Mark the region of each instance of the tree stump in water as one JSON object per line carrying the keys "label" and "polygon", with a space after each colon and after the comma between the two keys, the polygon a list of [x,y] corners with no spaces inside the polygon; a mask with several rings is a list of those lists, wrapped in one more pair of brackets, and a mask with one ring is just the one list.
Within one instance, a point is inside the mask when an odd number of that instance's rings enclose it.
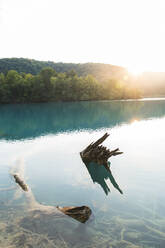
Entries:
{"label": "tree stump in water", "polygon": [[95,142],[93,144],[93,142],[88,146],[81,152],[80,151],[80,155],[82,159],[85,164],[87,163],[94,162],[98,164],[99,165],[103,165],[109,172],[110,170],[110,169],[108,165],[108,159],[112,156],[114,156],[122,154],[124,152],[120,152],[119,149],[119,148],[110,151],[110,150],[100,144],[110,135],[107,133],[105,133],[102,137]]}

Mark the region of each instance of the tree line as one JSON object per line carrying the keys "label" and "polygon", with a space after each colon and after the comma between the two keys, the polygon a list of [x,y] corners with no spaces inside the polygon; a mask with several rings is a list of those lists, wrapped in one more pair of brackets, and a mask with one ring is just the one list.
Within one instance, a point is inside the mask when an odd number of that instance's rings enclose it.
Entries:
{"label": "tree line", "polygon": [[9,70],[15,70],[19,72],[32,73],[30,74],[35,75],[39,73],[43,68],[47,67],[51,67],[59,73],[60,72],[66,72],[72,70],[76,72],[78,76],[86,76],[89,74],[94,76],[97,80],[101,81],[106,80],[113,77],[117,78],[121,78],[125,76],[125,75],[129,73],[122,67],[108,64],[98,63],[84,63],[80,64],[70,63],[64,63],[60,62],[56,63],[51,61],[40,61],[32,59],[20,58],[2,58],[4,59],[0,59],[0,72],[2,72],[6,74]]}
{"label": "tree line", "polygon": [[101,100],[119,99],[136,98],[140,98],[140,93],[138,89],[126,83],[116,79],[111,79],[104,82],[100,82],[91,75],[83,76],[78,76],[73,70],[66,72],[58,73],[53,69],[49,67],[42,69],[37,75],[33,75],[29,73],[20,72],[20,73],[14,70],[10,70],[5,74],[0,72],[0,103],[21,103],[36,102],[71,101]]}

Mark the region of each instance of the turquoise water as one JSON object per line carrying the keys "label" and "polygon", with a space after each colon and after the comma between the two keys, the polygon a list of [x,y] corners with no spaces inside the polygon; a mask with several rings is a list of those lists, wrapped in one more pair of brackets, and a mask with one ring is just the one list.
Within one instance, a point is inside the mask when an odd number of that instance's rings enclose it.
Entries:
{"label": "turquoise water", "polygon": [[[165,125],[165,100],[154,100],[150,99],[146,101],[118,101],[96,102],[56,103],[18,105],[0,105],[0,216],[1,220],[0,229],[0,247],[92,247],[111,247],[115,248],[126,247],[146,247],[165,248],[165,197],[164,193],[165,177],[164,153],[165,135],[164,129]],[[78,154],[90,143],[101,137],[106,132],[111,134],[103,144],[112,150],[119,147],[123,154],[110,159],[112,174],[122,190],[123,195],[116,190],[108,179],[104,181],[110,190],[109,194],[105,194],[104,188],[99,181],[103,178],[97,179],[98,183],[93,183],[92,177]],[[46,210],[47,206],[82,206],[87,205],[92,211],[92,216],[84,225],[74,219],[67,217],[57,218]],[[18,173],[26,182],[30,189],[30,193],[23,192],[19,186],[15,184],[12,173]],[[37,218],[33,212],[40,209]]]}

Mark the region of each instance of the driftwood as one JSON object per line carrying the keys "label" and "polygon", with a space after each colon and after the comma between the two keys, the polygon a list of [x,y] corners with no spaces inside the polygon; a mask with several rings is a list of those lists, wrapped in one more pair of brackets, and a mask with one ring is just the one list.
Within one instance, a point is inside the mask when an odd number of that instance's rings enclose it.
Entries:
{"label": "driftwood", "polygon": [[110,169],[110,163],[108,160],[111,156],[115,156],[123,153],[121,152],[120,152],[118,148],[114,150],[110,150],[105,147],[101,145],[100,144],[110,135],[106,132],[102,137],[95,142],[86,147],[81,153],[80,151],[80,155],[94,183],[96,182],[101,185],[106,195],[110,192],[110,190],[105,180],[109,179],[114,187],[122,194],[124,194],[115,180]]}
{"label": "driftwood", "polygon": [[21,178],[20,180],[20,177],[16,174],[14,174],[13,177],[15,178],[15,182],[19,184],[18,185],[25,191],[28,191],[28,187],[27,186]]}
{"label": "driftwood", "polygon": [[70,207],[57,207],[57,209],[64,213],[64,214],[69,216],[73,218],[82,223],[84,223],[88,220],[92,213],[91,209],[87,206],[76,207],[72,207],[68,206]]}
{"label": "driftwood", "polygon": [[[35,198],[31,189],[25,183],[20,177],[18,174],[13,174],[14,179],[15,177],[15,182],[19,184],[19,185],[24,191],[28,191],[28,193],[26,195],[28,206],[29,215],[33,217],[37,214],[37,216],[43,217],[44,215],[44,219],[63,217],[65,215],[64,214],[72,218],[73,218],[82,223],[85,223],[90,217],[92,213],[91,209],[87,206],[79,206],[75,207],[71,206],[63,207],[56,206],[58,207],[53,206],[49,206],[38,203]],[[28,221],[28,216],[27,219]]]}
{"label": "driftwood", "polygon": [[86,206],[76,207],[71,206],[65,207],[61,207],[57,206],[57,207],[43,205],[37,202],[30,188],[28,189],[27,185],[24,182],[17,174],[14,174],[13,177],[15,178],[15,182],[18,183],[21,188],[25,191],[29,191],[28,195],[27,193],[26,195],[29,205],[29,209],[31,209],[31,214],[36,213],[36,211],[38,211],[37,214],[40,216],[44,215],[45,217],[45,218],[51,215],[54,217],[58,217],[62,216],[62,213],[68,216],[73,218],[82,223],[85,223],[90,217],[92,213],[91,209],[90,208]]}
{"label": "driftwood", "polygon": [[87,164],[91,162],[97,163],[99,165],[103,165],[109,172],[110,170],[110,169],[108,165],[108,159],[112,156],[114,156],[122,154],[124,152],[120,152],[118,148],[114,150],[111,150],[111,151],[105,147],[101,145],[100,144],[110,135],[107,133],[105,133],[102,137],[95,142],[93,144],[93,142],[88,146],[81,152],[80,151],[80,155],[84,163]]}

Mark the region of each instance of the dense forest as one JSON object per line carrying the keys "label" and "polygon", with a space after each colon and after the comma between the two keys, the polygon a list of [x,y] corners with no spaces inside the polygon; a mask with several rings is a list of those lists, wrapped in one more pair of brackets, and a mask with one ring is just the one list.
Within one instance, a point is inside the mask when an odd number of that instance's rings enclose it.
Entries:
{"label": "dense forest", "polygon": [[73,64],[75,63],[56,63],[49,61],[39,61],[31,59],[19,58],[3,58],[5,59],[0,59],[0,72],[2,72],[5,74],[10,70],[15,70],[20,73],[21,72],[29,73],[33,75],[35,75],[39,73],[42,69],[46,67],[50,67],[54,69],[57,72],[67,72],[71,70],[74,70],[77,74],[78,76],[82,76],[93,75],[97,80],[102,81],[112,78],[120,79],[124,77],[128,72],[124,68],[117,66],[107,64],[95,63]]}
{"label": "dense forest", "polygon": [[104,82],[100,82],[91,75],[83,76],[78,76],[73,70],[66,72],[57,72],[50,67],[46,67],[41,70],[38,74],[34,75],[28,73],[20,72],[20,73],[15,70],[9,70],[5,75],[2,71],[0,74],[0,103],[17,103],[40,102],[63,101],[105,100],[114,99],[140,98],[140,94],[137,88],[133,87],[127,83],[123,81],[115,79],[109,79]]}
{"label": "dense forest", "polygon": [[[142,96],[144,97],[149,96],[149,97],[160,96],[165,96],[165,72],[145,72],[136,77],[132,75],[123,67],[106,64],[98,63],[86,63],[82,64],[66,63],[56,63],[49,61],[39,61],[31,59],[19,58],[5,58],[0,60],[0,73],[7,74],[9,70],[14,70],[20,73],[24,73],[34,75],[40,74],[41,70],[47,67],[54,69],[58,73],[68,73],[69,71],[74,70],[78,77],[85,77],[91,75],[97,80],[101,83],[108,82],[111,78],[111,81],[115,79],[116,81],[125,82],[128,86],[128,88],[133,87],[139,88]],[[110,97],[112,99],[112,93]],[[131,95],[129,94],[128,98]]]}

